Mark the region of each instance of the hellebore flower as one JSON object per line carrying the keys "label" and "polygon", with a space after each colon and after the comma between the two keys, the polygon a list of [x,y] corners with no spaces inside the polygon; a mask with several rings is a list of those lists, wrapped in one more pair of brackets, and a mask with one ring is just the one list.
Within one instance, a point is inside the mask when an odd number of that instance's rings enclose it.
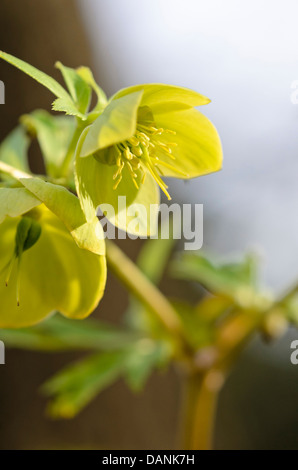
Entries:
{"label": "hellebore flower", "polygon": [[[147,206],[159,203],[158,185],[170,200],[168,187],[161,177],[173,177],[185,179],[194,178],[220,169],[222,162],[222,152],[220,140],[216,130],[212,123],[194,107],[209,103],[209,99],[189,89],[159,84],[148,84],[135,86],[121,90],[112,97],[104,110],[90,126],[83,132],[77,149],[76,168],[77,190],[84,211],[90,213],[90,206],[95,210],[102,204],[111,204],[117,213],[118,196],[125,196],[128,208],[133,202]],[[112,222],[119,227],[125,229],[118,214]]]}
{"label": "hellebore flower", "polygon": [[[15,328],[29,326],[37,323],[54,311],[58,311],[68,317],[78,319],[86,317],[95,309],[103,294],[106,280],[106,263],[104,253],[104,243],[99,222],[87,223],[77,198],[62,187],[43,182],[37,178],[29,178],[20,181],[25,186],[15,188],[0,188],[0,328]],[[26,189],[25,184],[30,190]]]}

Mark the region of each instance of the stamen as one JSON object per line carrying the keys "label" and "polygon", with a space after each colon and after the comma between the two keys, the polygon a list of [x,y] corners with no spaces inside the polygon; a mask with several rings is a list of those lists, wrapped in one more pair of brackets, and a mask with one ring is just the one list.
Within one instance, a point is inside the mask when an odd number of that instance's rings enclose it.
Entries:
{"label": "stamen", "polygon": [[8,270],[5,282],[6,287],[8,287],[9,282],[12,272],[15,263],[16,257],[15,253],[12,258],[8,264],[8,266],[7,264]]}
{"label": "stamen", "polygon": [[158,165],[159,165],[163,166],[184,176],[187,178],[189,177],[189,175],[183,172],[172,165],[159,159],[160,158],[156,157],[155,156],[154,161],[158,161]]}
{"label": "stamen", "polygon": [[[165,134],[169,134],[176,135],[176,132],[169,129],[157,128],[152,121],[144,122],[138,125],[135,135],[131,137],[126,141],[115,145],[116,152],[116,160],[117,170],[113,176],[115,183],[113,189],[117,189],[122,179],[122,172],[125,165],[126,165],[133,183],[138,190],[139,188],[136,170],[141,170],[141,163],[144,164],[161,189],[170,200],[171,198],[167,190],[168,186],[163,181],[160,176],[164,176],[161,166],[165,167],[180,174],[185,177],[189,176],[184,173],[170,164],[159,159],[154,153],[158,150],[174,161],[175,157],[172,153],[172,148],[177,147],[177,143],[173,142],[162,142],[156,137]],[[145,182],[146,171],[142,172],[141,184]]]}
{"label": "stamen", "polygon": [[21,259],[19,256],[18,261],[17,273],[16,288],[16,293],[17,305],[19,308],[20,304],[20,278],[21,272],[20,267]]}
{"label": "stamen", "polygon": [[122,175],[120,175],[117,181],[113,187],[113,190],[116,190],[120,183],[122,179]]}

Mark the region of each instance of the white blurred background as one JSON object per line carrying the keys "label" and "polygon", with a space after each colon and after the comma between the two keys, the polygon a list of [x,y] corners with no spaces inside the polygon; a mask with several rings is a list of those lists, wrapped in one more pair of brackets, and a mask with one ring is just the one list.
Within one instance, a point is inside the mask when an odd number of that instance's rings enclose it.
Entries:
{"label": "white blurred background", "polygon": [[78,2],[92,46],[94,61],[103,86],[110,95],[120,88],[138,83],[153,82],[164,82],[193,88],[212,99],[212,103],[201,110],[216,124],[222,140],[225,158],[222,172],[186,183],[182,181],[171,183],[173,197],[184,202],[205,203],[205,238],[204,249],[225,255],[253,248],[262,254],[265,278],[269,285],[279,291],[298,278],[298,108],[291,101],[291,83],[298,78],[298,30],[297,26],[298,4],[296,0],[254,0],[243,2],[235,0],[152,0],[145,2],[134,0],[79,0]]}

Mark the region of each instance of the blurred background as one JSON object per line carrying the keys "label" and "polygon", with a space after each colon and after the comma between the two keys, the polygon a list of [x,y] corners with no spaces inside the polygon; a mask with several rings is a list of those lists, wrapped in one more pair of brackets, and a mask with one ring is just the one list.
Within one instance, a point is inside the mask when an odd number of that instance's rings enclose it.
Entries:
{"label": "blurred background", "polygon": [[[122,87],[145,82],[163,82],[193,88],[212,99],[212,103],[202,110],[216,125],[222,139],[225,158],[223,172],[185,183],[175,181],[171,184],[173,200],[204,204],[204,250],[228,258],[249,250],[257,251],[263,262],[262,281],[278,293],[298,279],[298,184],[298,107],[291,100],[293,82],[298,79],[298,36],[297,23],[298,5],[295,0],[254,0],[241,2],[234,0],[183,0],[152,0],[146,3],[135,0],[49,0],[41,2],[37,0],[0,0],[0,48],[25,60],[59,79],[59,75],[53,66],[57,59],[70,66],[87,65],[92,67],[98,82],[109,95]],[[158,449],[172,448],[174,444],[173,430],[177,423],[180,392],[179,381],[174,371],[153,377],[143,393],[133,396],[121,382],[103,393],[75,420],[68,422],[52,422],[44,417],[45,400],[40,397],[37,390],[41,383],[76,356],[68,354],[54,356],[15,351],[8,351],[6,366],[0,369],[0,445],[1,449],[53,448]],[[216,426],[216,449],[298,449],[298,368],[290,364],[290,342],[298,337],[298,332],[293,331],[273,346],[265,345],[256,339],[242,356],[221,394]],[[27,77],[6,64],[0,63],[0,78],[6,85],[6,104],[0,107],[0,135],[1,139],[15,126],[19,115],[40,108],[50,108],[51,95]],[[114,280],[109,278],[107,293],[96,315],[117,322],[127,302],[124,290],[116,299],[113,294]],[[140,244],[128,242],[123,247],[135,258]],[[38,166],[37,149],[33,146],[31,160]],[[171,291],[173,286],[165,284],[164,289]]]}

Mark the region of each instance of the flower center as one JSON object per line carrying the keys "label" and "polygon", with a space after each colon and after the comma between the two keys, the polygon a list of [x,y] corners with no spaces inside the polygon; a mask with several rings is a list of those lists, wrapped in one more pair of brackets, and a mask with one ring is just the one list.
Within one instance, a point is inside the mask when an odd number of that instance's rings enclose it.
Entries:
{"label": "flower center", "polygon": [[142,185],[145,180],[146,174],[144,168],[145,166],[170,201],[171,197],[167,191],[168,187],[160,177],[164,175],[161,166],[176,171],[178,170],[171,164],[160,159],[158,155],[163,154],[173,160],[176,160],[171,150],[178,145],[174,142],[163,142],[162,137],[166,134],[176,135],[175,131],[156,127],[152,125],[138,123],[135,135],[126,141],[116,145],[113,148],[114,155],[112,156],[117,166],[117,170],[113,176],[115,183],[113,189],[117,189],[122,179],[123,168],[127,168],[134,184],[137,189],[139,189],[138,177],[137,170],[140,170],[142,175],[141,180]]}
{"label": "flower center", "polygon": [[41,226],[35,219],[36,214],[32,212],[35,218],[31,218],[28,212],[27,216],[23,216],[18,224],[15,237],[15,245],[14,252],[11,258],[1,271],[0,274],[6,272],[5,283],[7,288],[15,265],[17,262],[17,271],[16,292],[17,306],[21,305],[20,304],[20,270],[22,254],[29,249],[35,245],[40,237],[41,233]]}

